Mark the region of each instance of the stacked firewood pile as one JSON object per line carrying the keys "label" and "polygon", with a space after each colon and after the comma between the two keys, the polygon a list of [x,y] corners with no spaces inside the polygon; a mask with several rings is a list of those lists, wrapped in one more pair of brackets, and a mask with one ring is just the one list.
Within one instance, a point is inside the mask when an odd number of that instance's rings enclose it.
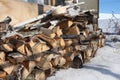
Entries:
{"label": "stacked firewood pile", "polygon": [[[96,52],[98,48],[103,47],[105,44],[105,37],[101,29],[97,27],[97,25],[95,21],[95,14],[89,11],[84,12],[79,14],[73,17],[62,15],[52,16],[54,15],[49,15],[41,19],[25,25],[21,28],[17,30],[16,31],[11,28],[13,27],[9,25],[10,20],[9,16],[5,21],[0,22],[0,27],[1,31],[0,37],[1,35],[0,44],[0,76],[1,80],[45,80],[48,76],[52,75],[55,71],[62,68],[63,69],[70,68],[68,67],[78,68],[82,67],[83,63],[87,62],[88,61],[93,57],[94,57]],[[7,26],[7,30],[5,29]]]}

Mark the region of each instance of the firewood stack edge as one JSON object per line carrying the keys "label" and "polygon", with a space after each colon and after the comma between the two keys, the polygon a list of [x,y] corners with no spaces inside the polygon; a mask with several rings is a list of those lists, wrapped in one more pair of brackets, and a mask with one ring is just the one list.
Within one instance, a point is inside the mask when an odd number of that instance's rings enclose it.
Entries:
{"label": "firewood stack edge", "polygon": [[1,80],[46,80],[46,78],[54,74],[57,70],[62,69],[66,69],[70,67],[75,68],[81,68],[85,62],[87,62],[92,58],[95,56],[97,50],[105,45],[105,37],[102,31],[102,29],[98,28],[97,24],[95,21],[95,14],[89,11],[85,11],[87,12],[82,12],[78,15],[72,17],[68,15],[51,15],[51,14],[41,19],[25,25],[22,28],[15,31],[15,27],[14,30],[10,24],[9,26],[10,19],[9,17],[0,23],[0,30],[1,28],[0,34],[1,38],[0,39],[0,76]]}

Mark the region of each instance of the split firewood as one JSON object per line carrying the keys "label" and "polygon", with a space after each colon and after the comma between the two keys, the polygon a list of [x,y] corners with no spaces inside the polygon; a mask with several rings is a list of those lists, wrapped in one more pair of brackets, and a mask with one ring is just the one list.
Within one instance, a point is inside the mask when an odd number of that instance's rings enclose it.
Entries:
{"label": "split firewood", "polygon": [[69,20],[64,20],[60,22],[55,26],[60,26],[60,29],[67,29],[71,27],[73,23],[73,21]]}
{"label": "split firewood", "polygon": [[[58,58],[56,57],[52,59],[51,62],[51,63],[53,67],[57,67],[58,62]],[[59,55],[58,54],[58,56],[59,56]]]}
{"label": "split firewood", "polygon": [[85,35],[82,33],[81,32],[79,36],[80,40],[81,45],[86,39]]}
{"label": "split firewood", "polygon": [[44,71],[40,70],[36,70],[35,75],[35,80],[46,80],[46,76]]}
{"label": "split firewood", "polygon": [[98,39],[96,40],[91,40],[90,42],[90,46],[94,47],[93,48],[92,56],[90,57],[94,57],[96,52],[98,48]]}
{"label": "split firewood", "polygon": [[30,45],[23,42],[20,42],[16,44],[17,51],[26,56],[31,56],[32,54],[31,48]]}
{"label": "split firewood", "polygon": [[4,78],[8,75],[7,74],[6,72],[1,70],[0,73],[0,78]]}
{"label": "split firewood", "polygon": [[[16,66],[13,72],[12,76],[15,76],[17,80],[18,79],[25,80],[26,78],[29,74],[28,70],[26,68],[25,69],[23,65],[16,65]],[[14,79],[14,78],[13,77],[13,79]]]}
{"label": "split firewood", "polygon": [[76,26],[78,25],[75,25],[69,28],[67,33],[65,34],[68,35],[79,35],[80,33],[80,31],[78,27]]}
{"label": "split firewood", "polygon": [[71,46],[67,46],[69,47],[65,47],[64,49],[57,51],[62,55],[60,56],[65,56],[67,54],[71,53],[73,49],[73,47]]}
{"label": "split firewood", "polygon": [[59,26],[55,26],[57,27],[54,27],[52,31],[56,34],[56,37],[60,37],[63,33],[62,32],[62,28],[61,30]]}
{"label": "split firewood", "polygon": [[30,72],[33,70],[36,65],[37,64],[33,61],[24,61],[23,64],[26,69]]}
{"label": "split firewood", "polygon": [[5,52],[1,51],[0,52],[0,61],[5,61],[6,57],[4,56],[6,56]]}
{"label": "split firewood", "polygon": [[26,51],[25,50],[25,44],[23,43],[18,43],[16,46],[18,52],[22,53],[23,55],[27,55]]}
{"label": "split firewood", "polygon": [[26,68],[23,68],[22,75],[22,80],[25,80],[30,73]]}
{"label": "split firewood", "polygon": [[78,38],[76,38],[72,39],[72,44],[79,44],[80,40],[79,42],[79,35]]}
{"label": "split firewood", "polygon": [[47,55],[46,53],[46,55],[41,58],[41,59],[37,64],[38,66],[44,70],[46,70],[52,68],[52,65],[50,61],[51,61],[54,55],[53,54],[49,54]]}
{"label": "split firewood", "polygon": [[45,28],[41,27],[40,30],[41,30],[43,34],[47,35],[49,37],[54,38],[56,36],[54,32],[52,32],[52,30]]}
{"label": "split firewood", "polygon": [[10,62],[14,64],[19,63],[23,63],[23,60],[24,62],[26,58],[20,53],[18,52],[14,53],[10,53],[7,57],[7,58]]}
{"label": "split firewood", "polygon": [[72,47],[67,47],[66,50],[66,54],[64,56],[67,61],[73,61],[75,55],[74,55],[72,51]]}
{"label": "split firewood", "polygon": [[29,46],[32,47],[39,42],[40,42],[39,38],[35,36],[34,36],[30,38],[29,38],[27,42],[27,44],[31,45]]}
{"label": "split firewood", "polygon": [[71,46],[72,42],[73,43],[72,39],[64,39],[65,43],[65,45],[66,47]]}
{"label": "split firewood", "polygon": [[52,62],[52,64],[55,68],[59,68],[64,66],[63,65],[66,63],[66,59],[65,58],[61,56],[56,56],[58,57],[53,58],[51,62]]}
{"label": "split firewood", "polygon": [[85,49],[85,61],[89,61],[92,57],[93,53],[93,47],[89,46]]}
{"label": "split firewood", "polygon": [[22,80],[25,80],[27,77],[33,70],[36,65],[34,61],[27,61],[23,63],[24,66],[22,72]]}
{"label": "split firewood", "polygon": [[13,47],[12,44],[8,43],[4,44],[3,43],[0,47],[0,50],[7,52],[9,52],[13,51]]}
{"label": "split firewood", "polygon": [[51,69],[52,67],[52,66],[51,62],[44,59],[43,61],[43,58],[41,59],[42,61],[37,65],[43,70]]}
{"label": "split firewood", "polygon": [[58,66],[61,67],[66,63],[66,59],[65,58],[60,56],[59,59],[59,61]]}
{"label": "split firewood", "polygon": [[54,75],[52,74],[57,70],[55,68],[49,68],[51,69],[44,70],[46,78],[47,77]]}
{"label": "split firewood", "polygon": [[32,47],[31,49],[30,45],[26,44],[24,47],[24,48],[26,55],[25,56],[29,57],[30,60],[32,60],[31,57],[33,54]]}
{"label": "split firewood", "polygon": [[32,48],[38,43],[41,42],[37,39],[39,38],[33,37],[30,39],[30,37],[26,37],[25,40],[25,48],[24,46],[25,50],[25,51],[27,55],[29,58],[30,59],[33,54]]}
{"label": "split firewood", "polygon": [[55,39],[57,42],[60,48],[64,48],[65,47],[65,43],[64,39],[60,37],[56,37]]}
{"label": "split firewood", "polygon": [[14,49],[23,54],[26,55],[25,48],[24,50],[25,45],[24,41],[18,39],[12,38],[9,40],[10,44],[12,44]]}
{"label": "split firewood", "polygon": [[25,80],[34,80],[35,78],[35,71],[33,70],[26,78]]}
{"label": "split firewood", "polygon": [[48,50],[50,49],[46,44],[42,43],[38,42],[40,43],[35,44],[32,48],[32,50],[33,54],[37,54]]}
{"label": "split firewood", "polygon": [[89,30],[90,29],[86,28],[82,31],[80,32],[84,34],[83,35],[87,38],[89,34]]}
{"label": "split firewood", "polygon": [[64,56],[66,54],[66,50],[64,49],[57,51],[62,55],[60,56]]}
{"label": "split firewood", "polygon": [[37,36],[45,41],[51,46],[54,48],[57,48],[58,47],[57,42],[56,40],[51,38],[47,36],[42,33],[41,33],[38,35]]}
{"label": "split firewood", "polygon": [[2,61],[4,62],[0,62],[0,66],[2,69],[3,70],[8,74],[10,75],[14,68],[14,65],[12,64],[8,61]]}
{"label": "split firewood", "polygon": [[74,47],[76,51],[80,51],[81,49],[81,45],[75,45],[75,47]]}
{"label": "split firewood", "polygon": [[35,69],[27,76],[28,77],[24,80],[46,80],[45,72],[43,70]]}

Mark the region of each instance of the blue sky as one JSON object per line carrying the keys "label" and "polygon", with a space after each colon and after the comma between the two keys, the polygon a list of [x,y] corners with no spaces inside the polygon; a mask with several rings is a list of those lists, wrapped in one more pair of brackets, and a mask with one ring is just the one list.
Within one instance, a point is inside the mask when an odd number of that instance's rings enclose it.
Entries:
{"label": "blue sky", "polygon": [[99,0],[99,7],[100,13],[112,13],[112,11],[115,13],[120,14],[120,0]]}

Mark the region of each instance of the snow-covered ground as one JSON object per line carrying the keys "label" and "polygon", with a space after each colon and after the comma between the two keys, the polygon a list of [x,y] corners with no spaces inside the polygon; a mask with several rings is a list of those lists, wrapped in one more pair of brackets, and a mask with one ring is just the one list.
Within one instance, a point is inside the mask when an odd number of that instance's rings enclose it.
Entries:
{"label": "snow-covered ground", "polygon": [[[96,56],[93,58],[87,63],[85,63],[83,68],[77,69],[70,68],[66,70],[63,70],[57,71],[55,75],[48,78],[46,79],[49,80],[120,80],[120,42],[106,42],[106,46],[102,48],[98,49]],[[111,16],[106,14],[105,13],[104,17],[105,15],[109,17],[104,18],[106,19],[111,18]],[[116,36],[116,37],[120,37],[120,36]],[[102,28],[104,28],[103,26]]]}

